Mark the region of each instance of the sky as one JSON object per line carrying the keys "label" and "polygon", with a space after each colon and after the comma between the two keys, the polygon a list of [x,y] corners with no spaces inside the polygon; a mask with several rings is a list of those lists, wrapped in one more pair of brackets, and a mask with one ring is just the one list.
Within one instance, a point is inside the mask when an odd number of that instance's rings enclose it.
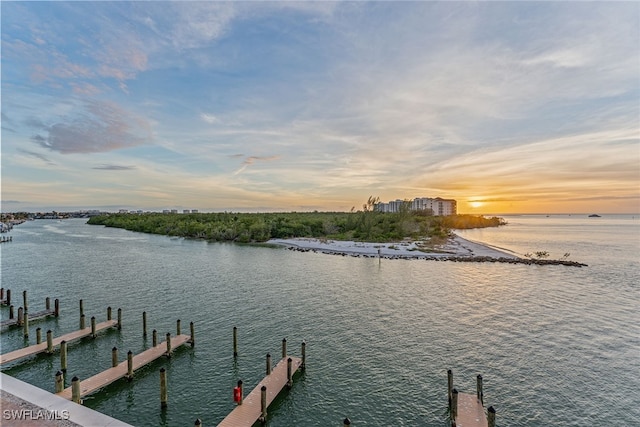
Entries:
{"label": "sky", "polygon": [[456,199],[459,213],[640,213],[640,2],[96,2],[1,2],[1,206],[2,212],[92,209],[196,209],[206,211],[358,211],[371,195],[384,201],[425,197]]}

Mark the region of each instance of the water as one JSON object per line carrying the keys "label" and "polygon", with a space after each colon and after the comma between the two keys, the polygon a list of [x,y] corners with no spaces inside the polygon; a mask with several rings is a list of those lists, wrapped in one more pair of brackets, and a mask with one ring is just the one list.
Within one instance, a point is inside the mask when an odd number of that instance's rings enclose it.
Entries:
{"label": "water", "polygon": [[[86,225],[83,220],[40,220],[25,223],[13,229],[13,243],[2,244],[2,286],[11,289],[19,306],[22,290],[28,290],[31,310],[40,310],[47,296],[61,300],[61,317],[32,324],[29,344],[35,343],[35,328],[52,329],[56,336],[78,328],[78,299],[83,298],[86,318],[106,319],[106,306],[123,308],[123,329],[69,345],[69,376],[85,378],[111,366],[111,347],[118,346],[123,361],[127,350],[138,353],[151,345],[151,337],[142,338],[142,311],[147,311],[148,329],[175,333],[175,320],[181,318],[183,334],[192,320],[196,326],[196,348],[181,347],[170,360],[162,359],[136,373],[134,382],[120,381],[85,399],[85,405],[137,426],[190,426],[197,417],[207,425],[217,425],[233,407],[231,390],[240,377],[249,391],[263,377],[266,352],[279,359],[282,337],[288,338],[289,353],[299,355],[301,341],[306,339],[308,369],[269,409],[269,426],[339,426],[347,415],[355,426],[447,426],[446,370],[453,369],[456,388],[475,393],[475,375],[484,376],[485,404],[496,407],[498,426],[631,426],[640,424],[640,279],[639,275],[640,223],[637,216],[604,216],[600,218],[566,216],[508,216],[509,225],[496,229],[472,230],[459,234],[522,254],[547,250],[554,259],[570,253],[570,259],[590,264],[586,268],[492,264],[367,259],[299,252],[269,248],[186,240]],[[2,368],[3,372],[52,392],[60,358],[57,353]],[[1,333],[2,353],[27,345],[19,329]],[[159,368],[168,369],[169,406],[166,411],[159,410]],[[238,326],[240,357],[233,360],[232,327]]]}

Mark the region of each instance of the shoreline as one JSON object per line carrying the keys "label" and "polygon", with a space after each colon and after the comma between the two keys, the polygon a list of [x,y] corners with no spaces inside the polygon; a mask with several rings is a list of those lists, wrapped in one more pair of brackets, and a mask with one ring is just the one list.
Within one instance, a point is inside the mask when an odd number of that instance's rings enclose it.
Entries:
{"label": "shoreline", "polygon": [[522,258],[505,250],[498,249],[485,244],[471,241],[454,234],[453,238],[449,238],[446,244],[437,246],[436,249],[431,250],[419,247],[420,242],[413,241],[409,242],[392,242],[380,243],[333,240],[325,240],[309,238],[271,239],[264,243],[282,246],[294,250],[318,252],[328,254],[357,256],[393,258],[415,258],[440,259],[445,260],[451,258],[483,258],[500,259],[521,260]]}

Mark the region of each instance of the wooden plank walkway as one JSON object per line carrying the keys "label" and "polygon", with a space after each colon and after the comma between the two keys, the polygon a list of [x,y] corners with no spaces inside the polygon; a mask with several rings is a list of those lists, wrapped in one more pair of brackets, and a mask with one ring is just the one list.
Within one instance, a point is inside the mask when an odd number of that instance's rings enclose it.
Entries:
{"label": "wooden plank walkway", "polygon": [[[28,318],[30,322],[36,320],[42,319],[51,316],[55,316],[55,310],[51,309],[47,310],[46,309],[32,314],[28,314]],[[22,319],[18,319],[18,317],[14,317],[13,319],[6,319],[0,322],[0,327],[8,327],[17,325],[21,325]]]}
{"label": "wooden plank walkway", "polygon": [[[80,398],[86,396],[114,382],[119,379],[126,377],[128,373],[128,360],[124,360],[115,367],[110,368],[100,373],[80,382]],[[132,366],[134,371],[148,364],[166,354],[167,347],[166,340],[156,346],[152,347],[133,357]],[[187,335],[179,335],[171,338],[171,343],[172,351],[183,344],[191,342],[191,337]],[[68,387],[56,395],[72,400],[72,387]]]}
{"label": "wooden plank walkway", "polygon": [[[47,342],[45,342],[20,349],[4,354],[0,355],[0,365],[4,364],[26,357],[44,352],[47,350]],[[58,337],[53,337],[53,349],[63,341],[70,342],[85,337],[90,336],[92,331],[91,327],[87,327]],[[107,321],[96,324],[96,333],[104,329],[117,326],[117,320],[107,320]]]}
{"label": "wooden plank walkway", "polygon": [[267,407],[272,403],[280,392],[287,384],[287,359],[291,357],[292,361],[292,374],[298,370],[302,363],[302,359],[294,357],[289,356],[280,360],[272,370],[243,400],[242,405],[238,405],[217,427],[232,427],[251,426],[261,417],[261,387],[266,385],[267,401]]}
{"label": "wooden plank walkway", "polygon": [[458,405],[457,416],[455,422],[456,427],[488,427],[487,416],[486,417],[482,402],[478,399],[476,394],[462,393],[458,393]]}

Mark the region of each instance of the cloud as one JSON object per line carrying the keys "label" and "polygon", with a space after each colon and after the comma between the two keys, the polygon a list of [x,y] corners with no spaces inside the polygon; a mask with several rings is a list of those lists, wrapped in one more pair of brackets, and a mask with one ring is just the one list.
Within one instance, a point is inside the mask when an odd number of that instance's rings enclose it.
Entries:
{"label": "cloud", "polygon": [[250,156],[246,158],[243,162],[241,167],[233,173],[235,174],[233,175],[237,175],[244,171],[248,166],[252,165],[257,161],[266,161],[266,162],[275,160],[279,159],[279,156]]}
{"label": "cloud", "polygon": [[41,160],[45,163],[49,165],[54,165],[56,164],[47,157],[39,153],[19,148],[18,147],[17,151],[24,154],[37,159]]}
{"label": "cloud", "polygon": [[215,116],[212,114],[205,113],[201,113],[200,116],[201,119],[210,124],[215,124],[213,123],[219,122],[219,119]]}
{"label": "cloud", "polygon": [[112,165],[114,164],[101,164],[103,165],[99,165],[92,167],[92,169],[101,170],[107,170],[122,171],[126,170],[127,171],[136,169],[136,166]]}
{"label": "cloud", "polygon": [[83,110],[74,117],[63,117],[63,121],[50,125],[45,125],[36,119],[30,121],[31,126],[40,128],[45,134],[37,134],[31,138],[33,142],[45,148],[65,154],[78,153],[93,153],[104,152],[137,146],[151,141],[150,127],[147,121],[142,119],[112,103],[97,101],[88,101],[82,106]]}

